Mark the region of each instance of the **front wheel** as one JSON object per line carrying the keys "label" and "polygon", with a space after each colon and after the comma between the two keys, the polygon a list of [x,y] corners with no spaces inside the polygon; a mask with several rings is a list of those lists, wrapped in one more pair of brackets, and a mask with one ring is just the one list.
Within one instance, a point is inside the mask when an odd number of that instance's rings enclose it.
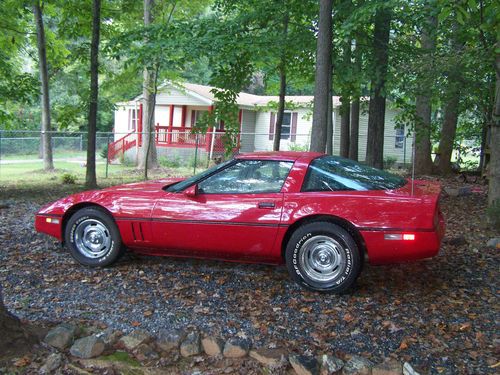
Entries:
{"label": "front wheel", "polygon": [[100,209],[92,207],[87,207],[79,210],[74,214],[69,219],[65,229],[65,242],[66,246],[75,260],[84,265],[92,267],[105,267],[115,262],[123,254],[123,248],[120,234],[118,229],[112,218],[105,212]]}
{"label": "front wheel", "polygon": [[337,293],[345,292],[354,284],[361,270],[362,262],[360,250],[352,237],[346,230],[339,226],[328,222],[313,222],[300,227],[293,233],[286,246],[285,255],[287,267],[292,278],[300,285],[310,290]]}

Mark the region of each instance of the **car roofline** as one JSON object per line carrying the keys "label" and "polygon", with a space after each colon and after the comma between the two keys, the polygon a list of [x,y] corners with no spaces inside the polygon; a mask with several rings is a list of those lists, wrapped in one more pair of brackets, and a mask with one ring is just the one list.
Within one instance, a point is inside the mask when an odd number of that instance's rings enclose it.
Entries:
{"label": "car roofline", "polygon": [[310,161],[326,154],[322,153],[313,152],[295,151],[265,151],[263,152],[258,152],[244,153],[236,155],[234,159],[249,160],[264,160],[287,161],[292,161],[294,162],[299,159],[306,161]]}

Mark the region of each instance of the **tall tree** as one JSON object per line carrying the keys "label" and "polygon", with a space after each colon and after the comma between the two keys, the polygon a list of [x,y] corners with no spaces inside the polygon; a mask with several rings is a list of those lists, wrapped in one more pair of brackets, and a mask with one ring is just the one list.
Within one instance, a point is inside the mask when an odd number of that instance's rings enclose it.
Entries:
{"label": "tall tree", "polygon": [[[287,53],[286,48],[282,48],[281,53],[279,67],[280,84],[279,97],[278,109],[277,116],[273,146],[273,151],[278,151],[280,147],[281,136],[283,120],[285,108],[285,101],[287,81],[286,68],[287,70]],[[287,45],[289,17],[288,9],[284,1],[284,12],[282,26],[282,47]]]}
{"label": "tall tree", "polygon": [[391,11],[388,7],[382,6],[376,11],[375,18],[375,25],[373,39],[373,75],[371,81],[367,143],[366,160],[367,164],[377,168],[383,168],[384,131],[385,125],[386,95],[386,90],[385,85],[388,68],[390,27],[392,15]]}
{"label": "tall tree", "polygon": [[500,68],[500,38],[496,44],[496,57],[495,61],[496,83],[495,104],[493,110],[490,138],[490,151],[489,182],[488,203],[495,215],[496,213],[496,222],[498,226],[500,223],[500,147]]}
{"label": "tall tree", "polygon": [[88,124],[87,164],[86,173],[86,180],[85,185],[89,188],[93,188],[97,186],[96,173],[96,137],[97,123],[98,101],[98,93],[99,89],[98,84],[98,77],[99,63],[98,58],[99,52],[100,30],[100,18],[101,4],[100,0],[93,0],[92,13],[92,37],[90,49],[90,92],[89,101]]}
{"label": "tall tree", "polygon": [[39,72],[41,84],[41,102],[42,124],[41,128],[42,132],[42,153],[45,170],[54,170],[53,160],[51,134],[51,121],[50,110],[49,87],[49,81],[47,61],[45,32],[43,20],[42,11],[40,4],[40,0],[35,0],[33,4],[33,10],[37,34],[37,42],[39,66]]}
{"label": "tall tree", "polygon": [[452,28],[451,35],[451,48],[449,52],[450,62],[447,68],[447,82],[444,103],[444,114],[440,136],[439,149],[439,157],[437,160],[437,167],[440,174],[445,175],[450,174],[452,170],[451,158],[454,145],[460,108],[460,99],[462,84],[462,51],[464,44],[460,39],[459,32],[459,27],[456,21]]}
{"label": "tall tree", "polygon": [[316,56],[316,64],[315,83],[313,116],[311,138],[310,151],[321,152],[325,153],[328,117],[328,107],[329,85],[332,79],[331,57],[332,55],[332,0],[320,0],[317,43]]}
{"label": "tall tree", "polygon": [[[432,92],[435,78],[434,67],[434,54],[436,46],[436,39],[437,17],[432,14],[427,17],[423,26],[420,39],[421,43],[421,63],[420,74],[418,74],[419,88],[416,97],[416,112],[415,131],[416,135],[415,154],[415,173],[420,174],[431,174],[433,166],[431,156],[431,125],[432,103]],[[426,0],[427,12],[432,13],[433,9],[430,6],[431,2]]]}
{"label": "tall tree", "polygon": [[[159,69],[157,60],[155,59],[144,67],[143,74],[143,116],[142,123],[144,124],[143,133],[143,139],[142,150],[140,154],[138,167],[144,170],[144,175],[147,179],[147,170],[158,166],[156,146],[154,141],[155,123],[154,111],[156,101],[157,79]],[[153,16],[154,0],[144,0],[144,25],[147,29],[153,22]]]}

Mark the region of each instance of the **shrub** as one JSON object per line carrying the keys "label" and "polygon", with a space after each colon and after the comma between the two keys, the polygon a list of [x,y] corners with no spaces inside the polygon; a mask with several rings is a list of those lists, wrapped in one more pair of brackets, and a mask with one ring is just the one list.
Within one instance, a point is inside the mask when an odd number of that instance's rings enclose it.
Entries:
{"label": "shrub", "polygon": [[104,145],[99,154],[103,159],[107,159],[108,155],[108,145],[106,145],[108,144]]}
{"label": "shrub", "polygon": [[161,156],[159,159],[159,163],[162,167],[171,168],[177,168],[181,165],[179,157],[175,157],[171,159],[168,158],[164,156]]}
{"label": "shrub", "polygon": [[397,158],[393,156],[387,156],[384,160],[383,166],[384,164],[384,169],[390,169],[395,166],[396,162],[397,162]]}
{"label": "shrub", "polygon": [[308,146],[306,145],[302,145],[295,143],[290,143],[289,146],[288,145],[290,151],[308,151]]}
{"label": "shrub", "polygon": [[76,182],[77,177],[75,175],[68,173],[63,173],[65,174],[61,175],[61,182],[64,184],[75,184]]}

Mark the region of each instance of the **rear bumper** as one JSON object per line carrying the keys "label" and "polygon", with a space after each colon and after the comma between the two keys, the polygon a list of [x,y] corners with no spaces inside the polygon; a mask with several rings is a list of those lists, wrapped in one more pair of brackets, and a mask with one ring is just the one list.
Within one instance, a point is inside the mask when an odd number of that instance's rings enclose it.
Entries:
{"label": "rear bumper", "polygon": [[35,217],[35,229],[37,232],[44,233],[56,238],[60,241],[62,241],[62,216],[56,215],[37,214]]}
{"label": "rear bumper", "polygon": [[[433,230],[420,230],[408,231],[394,230],[360,231],[365,242],[368,254],[370,264],[385,264],[411,261],[433,257],[438,254],[445,231],[445,225],[443,216],[439,215],[438,225]],[[409,233],[414,234],[414,240],[389,240],[386,238],[395,235],[403,235]]]}

